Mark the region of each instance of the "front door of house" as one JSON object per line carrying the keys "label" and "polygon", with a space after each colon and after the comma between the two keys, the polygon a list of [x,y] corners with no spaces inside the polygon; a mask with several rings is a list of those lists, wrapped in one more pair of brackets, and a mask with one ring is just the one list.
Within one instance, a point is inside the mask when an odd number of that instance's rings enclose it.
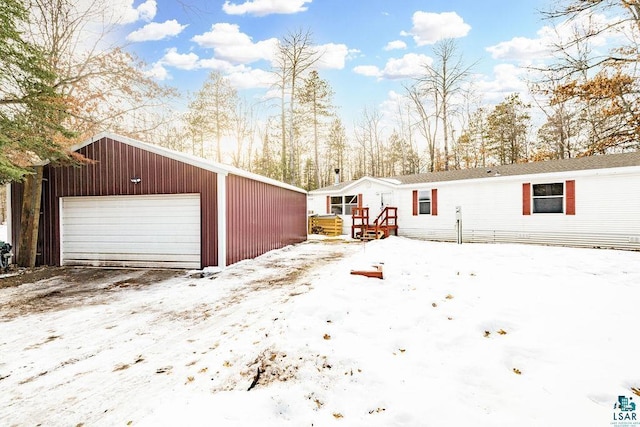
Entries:
{"label": "front door of house", "polygon": [[381,209],[385,209],[384,208],[389,206],[393,206],[393,193],[391,192],[388,192],[384,193],[380,193],[381,203]]}

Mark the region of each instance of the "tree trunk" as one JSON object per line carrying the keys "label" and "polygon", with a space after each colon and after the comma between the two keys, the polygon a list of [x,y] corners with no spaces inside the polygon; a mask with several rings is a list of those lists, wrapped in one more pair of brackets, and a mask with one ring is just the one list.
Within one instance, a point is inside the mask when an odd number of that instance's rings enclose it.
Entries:
{"label": "tree trunk", "polygon": [[20,233],[18,241],[18,255],[17,262],[18,266],[30,268],[35,267],[37,252],[38,230],[39,226],[41,202],[43,177],[43,166],[37,166],[33,168],[34,173],[26,176],[23,193]]}

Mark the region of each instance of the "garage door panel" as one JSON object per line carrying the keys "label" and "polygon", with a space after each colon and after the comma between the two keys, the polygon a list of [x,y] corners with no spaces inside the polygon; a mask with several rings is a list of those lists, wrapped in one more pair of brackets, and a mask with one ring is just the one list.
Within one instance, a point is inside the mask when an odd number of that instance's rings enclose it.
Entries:
{"label": "garage door panel", "polygon": [[125,206],[86,206],[76,205],[76,207],[82,207],[82,210],[71,210],[68,214],[68,219],[83,218],[89,218],[116,217],[121,216],[133,218],[140,217],[146,217],[150,215],[159,216],[163,216],[169,218],[187,218],[195,212],[192,209],[200,205],[186,205],[165,207],[159,206],[151,206],[144,208],[137,208],[133,207],[129,208]]}
{"label": "garage door panel", "polygon": [[159,212],[152,210],[142,214],[135,211],[119,210],[101,210],[101,212],[97,212],[93,211],[100,208],[93,208],[94,210],[77,213],[72,217],[70,216],[63,219],[68,223],[73,223],[78,219],[90,221],[91,220],[107,220],[116,218],[121,219],[126,219],[130,221],[143,220],[151,216],[155,218],[165,218],[166,220],[192,222],[199,221],[199,216],[185,215],[185,211],[183,209],[179,214],[169,215],[165,212]]}
{"label": "garage door panel", "polygon": [[[136,254],[160,254],[158,256],[191,254],[200,249],[199,242],[187,242],[183,243],[167,242],[162,243],[158,242],[149,241],[147,242],[139,242],[136,247]],[[65,245],[64,249],[64,253],[68,256],[73,253],[81,253],[105,255],[113,254],[128,253],[127,249],[122,243],[114,242],[102,242],[98,243],[92,242],[74,242]]]}
{"label": "garage door panel", "polygon": [[188,255],[180,255],[172,256],[171,259],[163,259],[164,255],[156,253],[152,254],[105,254],[106,256],[95,254],[91,257],[86,253],[70,253],[70,258],[78,261],[82,260],[87,261],[89,260],[94,261],[112,261],[116,262],[133,261],[137,261],[141,262],[145,261],[162,263],[160,262],[179,263],[190,262],[190,259]]}
{"label": "garage door panel", "polygon": [[[132,195],[120,196],[94,196],[66,197],[67,205],[71,206],[75,204],[85,207],[97,207],[101,208],[110,207],[143,208],[151,206],[169,208],[186,206],[190,205],[195,206],[199,205],[199,199],[193,198],[199,194],[193,193],[185,194],[155,194],[131,196]],[[174,204],[166,204],[167,198],[171,198]]]}
{"label": "garage door panel", "polygon": [[171,262],[170,260],[166,261],[146,261],[126,260],[122,261],[114,260],[86,260],[80,259],[76,260],[73,260],[73,264],[68,265],[94,267],[98,266],[101,267],[132,268],[164,268],[162,269],[171,268],[182,269],[187,268],[196,269],[200,267],[185,267],[186,263],[181,261]]}
{"label": "garage door panel", "polygon": [[[133,239],[150,243],[166,245],[173,244],[182,244],[187,243],[196,245],[200,244],[199,239],[197,239],[191,235],[183,234],[173,236],[150,236],[140,235],[136,236],[132,234],[129,236]],[[111,243],[123,245],[123,241],[121,236],[110,234],[104,234],[100,235],[96,234],[92,235],[84,234],[78,234],[74,235],[65,233],[67,237],[73,237],[72,241],[67,240],[64,244],[64,248],[66,248],[73,244],[86,243],[96,244],[96,242],[99,238],[101,244]]]}
{"label": "garage door panel", "polygon": [[[79,224],[65,225],[65,236],[91,235],[100,236],[129,236],[133,239],[142,235],[148,235],[156,232],[156,224],[151,224],[147,221],[146,223],[130,223],[122,224],[106,223],[97,221],[90,224]],[[174,224],[172,233],[168,235],[178,237],[182,235],[193,236],[195,233],[200,231],[200,224]],[[129,241],[129,238],[124,241]]]}
{"label": "garage door panel", "polygon": [[173,195],[77,197],[62,197],[61,206],[61,261],[63,265],[126,266],[139,267],[200,268],[201,233],[200,214],[200,194]]}

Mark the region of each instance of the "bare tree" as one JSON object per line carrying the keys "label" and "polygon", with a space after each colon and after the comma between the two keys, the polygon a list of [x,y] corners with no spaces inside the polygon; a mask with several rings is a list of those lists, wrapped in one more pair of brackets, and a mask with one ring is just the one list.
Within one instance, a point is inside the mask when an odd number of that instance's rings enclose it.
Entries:
{"label": "bare tree", "polygon": [[581,152],[580,147],[589,145],[584,141],[580,141],[581,136],[592,134],[596,122],[588,119],[594,115],[590,113],[592,109],[590,104],[581,105],[568,99],[561,100],[553,95],[565,84],[561,79],[555,77],[553,72],[547,70],[543,81],[533,84],[530,91],[533,96],[533,100],[539,109],[546,116],[546,122],[538,129],[536,151],[534,155],[534,160],[559,159],[575,157]]}
{"label": "bare tree", "polygon": [[384,158],[384,176],[406,175],[418,173],[419,163],[419,157],[410,142],[403,138],[395,128],[389,137],[388,144]]}
{"label": "bare tree", "polygon": [[[220,72],[212,71],[189,104],[189,110],[186,117],[189,132],[193,139],[193,154],[213,159],[219,162],[222,161],[222,154],[221,143],[222,139],[232,128],[232,118],[235,113],[238,102],[237,92]],[[215,145],[211,156],[205,146],[208,139],[214,139]]]}
{"label": "bare tree", "polygon": [[436,44],[433,51],[436,61],[434,65],[424,64],[424,75],[417,79],[419,88],[433,97],[437,113],[443,125],[442,131],[444,146],[444,169],[449,170],[449,136],[451,132],[451,118],[455,108],[455,97],[460,91],[464,83],[467,79],[474,64],[468,66],[464,64],[462,57],[457,54],[457,46],[454,39],[444,39]]}
{"label": "bare tree", "polygon": [[518,94],[513,94],[506,97],[504,101],[496,106],[488,116],[487,120],[488,124],[487,133],[488,142],[490,143],[490,149],[499,164],[511,164],[521,162],[527,160],[528,155],[527,150],[527,135],[530,122],[530,118],[528,111],[529,105],[522,102]]}
{"label": "bare tree", "polygon": [[[29,7],[31,16],[30,23],[25,30],[24,35],[39,45],[57,78],[53,85],[57,94],[65,100],[64,108],[68,114],[63,125],[76,131],[76,141],[105,128],[130,135],[129,129],[134,126],[134,114],[142,114],[145,109],[158,109],[174,92],[159,85],[145,74],[142,63],[118,46],[113,44],[108,36],[117,23],[111,20],[113,10],[108,0],[94,0],[90,2],[75,2],[71,0],[30,0]],[[31,177],[25,184],[29,196],[23,198],[23,212],[32,213],[32,219],[22,226],[21,239],[18,243],[18,264],[31,267],[35,262],[36,244],[38,233],[39,205],[42,189],[42,167],[36,167]],[[151,127],[158,125],[149,121]],[[71,144],[75,139],[68,139]]]}
{"label": "bare tree", "polygon": [[[580,121],[580,154],[591,154],[640,148],[638,141],[640,134],[640,103],[638,99],[640,88],[638,62],[640,58],[640,3],[636,0],[631,1],[623,0],[564,0],[555,4],[544,14],[552,21],[560,20],[563,27],[570,27],[572,31],[568,36],[559,37],[555,47],[556,61],[548,67],[546,88],[550,92],[551,106],[575,107],[576,120]],[[608,49],[590,49],[596,37],[615,43]],[[594,19],[598,14],[606,16],[606,21]]]}
{"label": "bare tree", "polygon": [[[438,119],[439,115],[438,108],[440,104],[436,103],[429,103],[429,100],[423,98],[422,92],[415,84],[411,86],[405,86],[406,93],[413,103],[418,116],[416,124],[421,134],[427,142],[428,170],[432,173],[436,168],[436,139],[438,132]],[[429,105],[434,109],[431,113],[428,109]]]}
{"label": "bare tree", "polygon": [[271,133],[274,127],[272,123],[273,120],[270,118],[265,122],[263,126],[256,126],[256,130],[257,136],[261,143],[253,157],[254,159],[251,168],[252,171],[271,178],[278,179],[281,177],[281,172],[278,156],[277,144],[274,139],[275,139]]}
{"label": "bare tree", "polygon": [[330,116],[333,108],[331,104],[331,98],[333,94],[328,82],[320,78],[319,74],[316,70],[312,70],[304,81],[304,85],[300,90],[298,94],[299,101],[303,110],[309,115],[311,120],[313,133],[313,146],[314,158],[313,167],[315,179],[315,188],[321,184],[321,171],[322,167],[320,159],[320,144],[319,140],[321,128],[324,126],[320,119]]}
{"label": "bare tree", "polygon": [[[294,32],[290,32],[280,40],[275,60],[275,72],[281,92],[281,122],[282,140],[281,165],[283,172],[283,179],[295,185],[297,178],[295,170],[296,160],[295,127],[296,95],[297,85],[306,72],[319,60],[320,54],[314,46],[311,31],[300,29]],[[288,110],[289,116],[287,122],[285,102],[288,94]],[[289,154],[287,163],[287,150]],[[288,148],[287,145],[287,135],[288,137]]]}
{"label": "bare tree", "polygon": [[[233,165],[240,168],[249,167],[251,164],[251,158],[253,147],[253,139],[255,132],[256,121],[254,114],[254,108],[245,100],[240,100],[237,105],[231,120],[231,133],[236,142],[235,150],[232,154],[231,160]],[[245,141],[247,144],[245,148]]]}
{"label": "bare tree", "polygon": [[[129,135],[136,132],[141,132],[140,123],[146,123],[151,129],[159,124],[151,120],[137,120],[148,111],[156,111],[167,105],[168,100],[176,96],[175,90],[161,86],[145,73],[145,64],[123,49],[122,45],[114,44],[112,34],[118,26],[111,3],[106,0],[93,0],[89,2],[78,2],[71,0],[30,0],[31,22],[28,36],[41,45],[58,77],[56,84],[57,91],[67,97],[71,115],[69,126],[76,130],[80,139],[105,129]],[[160,114],[148,117],[161,118]]]}
{"label": "bare tree", "polygon": [[347,175],[346,166],[348,165],[346,158],[348,147],[348,143],[345,128],[341,120],[337,117],[335,117],[331,123],[327,145],[327,154],[328,164],[323,172],[323,178],[320,184],[321,187],[328,185],[335,169],[338,169],[339,176],[340,180],[344,180]]}
{"label": "bare tree", "polygon": [[356,123],[355,130],[355,138],[359,145],[363,156],[363,168],[362,172],[366,175],[379,176],[383,175],[383,143],[381,134],[382,128],[382,114],[375,108],[365,108],[361,112],[360,118]]}
{"label": "bare tree", "polygon": [[[582,33],[579,37],[574,37],[566,41],[564,45],[569,47],[576,43],[580,43],[613,31],[618,31],[625,33],[627,28],[633,28],[635,32],[640,31],[640,2],[636,0],[563,0],[552,3],[553,5],[549,10],[543,11],[543,15],[550,20],[558,20],[576,22],[585,17],[599,13],[614,18],[597,27],[590,26],[590,31]],[[631,49],[613,49],[609,55],[602,56],[598,62],[593,63],[594,67],[606,62],[630,61],[634,63],[637,59],[638,51],[635,46]]]}
{"label": "bare tree", "polygon": [[207,121],[208,117],[205,113],[204,100],[202,97],[195,95],[189,102],[187,111],[184,113],[183,117],[185,124],[185,134],[190,142],[190,146],[186,151],[196,156],[205,157],[205,139],[213,133],[207,128]]}

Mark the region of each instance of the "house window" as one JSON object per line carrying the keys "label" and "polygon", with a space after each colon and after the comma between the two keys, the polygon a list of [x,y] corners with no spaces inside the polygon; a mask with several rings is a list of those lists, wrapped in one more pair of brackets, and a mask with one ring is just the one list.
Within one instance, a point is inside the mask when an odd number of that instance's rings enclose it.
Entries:
{"label": "house window", "polygon": [[533,184],[533,213],[563,213],[564,191],[564,183],[552,183],[550,184]]}
{"label": "house window", "polygon": [[424,214],[431,215],[431,190],[418,191],[418,214]]}
{"label": "house window", "polygon": [[354,195],[350,196],[345,196],[345,214],[347,215],[351,215],[352,213],[352,208],[358,206],[358,197],[357,195]]}
{"label": "house window", "polygon": [[352,208],[358,206],[358,195],[349,195],[347,196],[332,196],[330,200],[330,212],[335,215],[352,215]]}
{"label": "house window", "polygon": [[342,215],[343,211],[343,197],[341,196],[332,196],[331,199],[331,213],[335,215]]}

